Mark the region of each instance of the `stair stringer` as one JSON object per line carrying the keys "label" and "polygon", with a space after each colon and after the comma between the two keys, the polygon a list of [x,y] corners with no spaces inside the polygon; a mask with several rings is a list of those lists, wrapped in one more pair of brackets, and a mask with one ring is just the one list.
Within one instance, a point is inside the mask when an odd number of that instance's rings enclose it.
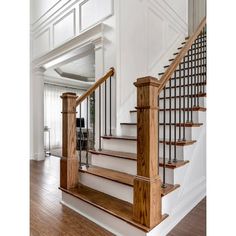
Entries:
{"label": "stair stringer", "polygon": [[[146,235],[151,236],[157,236],[155,235],[165,236],[169,232],[203,199],[206,195],[206,134],[206,126],[205,124],[199,129],[201,129],[191,157],[190,158],[190,162],[187,168],[183,181],[179,183],[180,187],[178,191],[177,190],[175,195],[176,199],[166,199],[166,203],[172,201],[171,206],[169,206],[169,212],[168,210],[169,217],[161,224],[157,226]],[[171,195],[165,197],[167,198],[171,198]]]}

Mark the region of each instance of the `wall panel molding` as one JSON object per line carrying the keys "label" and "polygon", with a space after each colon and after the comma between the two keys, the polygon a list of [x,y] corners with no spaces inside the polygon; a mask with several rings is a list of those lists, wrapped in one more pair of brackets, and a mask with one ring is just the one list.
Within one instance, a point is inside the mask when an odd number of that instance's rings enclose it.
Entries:
{"label": "wall panel molding", "polygon": [[58,20],[53,24],[53,36],[52,34],[53,40],[53,48],[62,44],[72,38],[76,35],[76,12],[75,8],[68,12],[64,15]]}
{"label": "wall panel molding", "polygon": [[50,42],[51,37],[50,28],[46,28],[46,29],[40,32],[36,35],[33,38],[33,58],[34,58],[50,51],[51,47],[51,40]]}

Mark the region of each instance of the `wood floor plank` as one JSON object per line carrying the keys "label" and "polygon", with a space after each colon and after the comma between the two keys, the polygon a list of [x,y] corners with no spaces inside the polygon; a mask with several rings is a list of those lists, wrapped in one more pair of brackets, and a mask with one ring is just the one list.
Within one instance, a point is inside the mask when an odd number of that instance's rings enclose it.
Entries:
{"label": "wood floor plank", "polygon": [[59,184],[59,165],[60,159],[55,157],[49,157],[45,161],[41,162],[31,161],[30,164],[30,230],[30,236],[59,236],[63,235],[70,236],[101,236],[109,236],[114,235],[111,233],[82,216],[68,208],[60,204],[61,192],[58,188]]}

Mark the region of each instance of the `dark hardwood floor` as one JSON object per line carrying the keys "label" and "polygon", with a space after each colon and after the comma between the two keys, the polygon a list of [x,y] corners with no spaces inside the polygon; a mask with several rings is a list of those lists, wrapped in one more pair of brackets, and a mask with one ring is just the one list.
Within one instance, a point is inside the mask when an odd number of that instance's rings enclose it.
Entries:
{"label": "dark hardwood floor", "polygon": [[93,236],[110,236],[114,234],[112,234],[84,217],[64,206],[60,204],[61,195],[61,191],[58,189],[59,185],[59,158],[55,157],[47,157],[46,161],[42,162],[30,161],[30,195],[30,235],[33,236]]}
{"label": "dark hardwood floor", "polygon": [[[59,157],[48,157],[45,161],[40,162],[32,161],[30,163],[30,233],[31,236],[86,236],[107,236],[114,235],[70,209],[60,204],[61,196],[61,192],[58,188],[59,184]],[[169,236],[206,236],[206,201],[205,199],[200,203],[167,235]]]}
{"label": "dark hardwood floor", "polygon": [[182,219],[179,223],[168,235],[169,236],[205,236],[206,234],[206,198],[204,198],[189,214]]}

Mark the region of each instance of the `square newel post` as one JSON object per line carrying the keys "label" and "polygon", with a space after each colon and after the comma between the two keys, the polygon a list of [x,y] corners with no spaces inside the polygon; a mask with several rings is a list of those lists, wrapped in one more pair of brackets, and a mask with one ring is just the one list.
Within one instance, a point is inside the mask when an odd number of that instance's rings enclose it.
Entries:
{"label": "square newel post", "polygon": [[158,121],[158,88],[160,84],[156,78],[150,77],[139,78],[136,83],[134,83],[137,88],[137,175],[135,178],[134,183],[133,216],[135,221],[150,228],[155,226],[160,223],[162,218],[161,211],[161,181],[158,172]]}
{"label": "square newel post", "polygon": [[60,187],[68,189],[78,186],[78,162],[76,154],[76,101],[77,97],[75,93],[63,93],[62,97],[62,130],[63,128],[62,135],[62,157],[60,163]]}

